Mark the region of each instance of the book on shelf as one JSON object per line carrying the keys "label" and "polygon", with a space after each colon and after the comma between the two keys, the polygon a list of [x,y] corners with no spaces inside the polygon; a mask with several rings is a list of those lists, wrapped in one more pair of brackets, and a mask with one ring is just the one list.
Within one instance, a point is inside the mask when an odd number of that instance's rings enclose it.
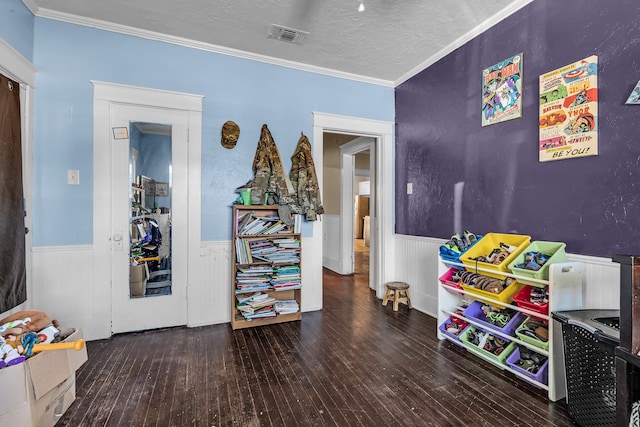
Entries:
{"label": "book on shelf", "polygon": [[251,221],[253,217],[254,211],[248,211],[250,212],[246,212],[238,217],[237,221],[237,225],[236,232],[240,234],[241,230]]}
{"label": "book on shelf", "polygon": [[275,302],[274,307],[276,313],[281,314],[291,314],[299,312],[299,306],[296,300],[279,300]]}

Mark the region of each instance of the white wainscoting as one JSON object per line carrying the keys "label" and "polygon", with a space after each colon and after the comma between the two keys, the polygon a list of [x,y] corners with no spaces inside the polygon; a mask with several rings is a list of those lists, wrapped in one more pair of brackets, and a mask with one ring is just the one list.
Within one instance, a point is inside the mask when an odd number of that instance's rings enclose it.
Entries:
{"label": "white wainscoting", "polygon": [[[94,278],[97,263],[109,262],[109,260],[96,259],[93,247],[89,246],[38,247],[33,249],[33,295],[28,295],[28,307],[44,311],[51,317],[58,320],[62,327],[82,328],[86,340],[104,339],[111,337],[111,288],[98,285]],[[194,327],[214,324],[229,323],[231,314],[231,241],[211,241],[201,243],[200,248],[199,266],[202,279],[201,283],[189,283],[187,288],[188,320],[187,326]],[[322,309],[322,267],[319,254],[314,253],[312,238],[302,241],[303,253],[302,259],[303,273],[302,310],[307,311]]]}
{"label": "white wainscoting", "polygon": [[102,289],[95,279],[95,262],[109,263],[109,259],[95,260],[93,245],[82,246],[39,247],[33,248],[33,295],[29,295],[30,308],[44,311],[53,319],[57,319],[62,327],[82,328],[85,339],[90,340],[108,338],[111,334],[111,288]]}
{"label": "white wainscoting", "polygon": [[188,325],[193,327],[230,322],[231,310],[231,272],[232,268],[231,257],[232,252],[231,241],[210,241],[201,243],[200,264],[202,283],[199,287],[189,284],[187,297],[188,303]]}
{"label": "white wainscoting", "polygon": [[[410,284],[410,294],[413,307],[418,310],[437,318],[438,303],[437,299],[439,246],[446,241],[440,239],[400,235],[395,235],[395,280],[404,281]],[[585,285],[583,291],[584,309],[619,309],[619,265],[606,258],[567,254],[568,261],[575,261],[585,263]]]}

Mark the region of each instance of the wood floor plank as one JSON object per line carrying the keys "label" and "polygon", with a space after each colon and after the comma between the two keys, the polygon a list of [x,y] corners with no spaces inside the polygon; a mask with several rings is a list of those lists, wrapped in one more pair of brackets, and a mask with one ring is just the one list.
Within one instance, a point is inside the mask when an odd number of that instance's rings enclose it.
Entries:
{"label": "wood floor plank", "polygon": [[487,363],[450,342],[436,339],[436,319],[402,305],[396,313],[390,304],[385,308],[369,288],[366,272],[343,277],[325,269],[323,273],[323,310],[303,314],[301,321],[233,331],[228,324],[191,328],[174,328],[120,335],[87,344],[89,360],[77,373],[77,399],[57,425],[79,427],[118,426],[193,426],[214,427],[229,426],[377,426],[388,425],[453,426],[574,426],[563,404],[548,402],[546,393]]}

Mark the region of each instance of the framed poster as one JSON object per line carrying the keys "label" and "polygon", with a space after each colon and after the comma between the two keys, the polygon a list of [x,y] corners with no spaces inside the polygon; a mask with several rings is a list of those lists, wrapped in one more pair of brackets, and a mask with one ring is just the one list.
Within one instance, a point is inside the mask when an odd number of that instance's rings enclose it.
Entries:
{"label": "framed poster", "polygon": [[640,81],[638,81],[638,82],[635,86],[632,92],[625,103],[626,104],[640,104]]}
{"label": "framed poster", "polygon": [[485,126],[521,117],[522,115],[522,78],[523,54],[521,53],[504,60],[484,70],[483,71],[482,104],[482,126]]}
{"label": "framed poster", "polygon": [[597,60],[597,56],[594,55],[545,74],[539,77],[540,88],[539,121],[539,161],[542,162],[597,155],[598,151],[597,119],[598,113]]}
{"label": "framed poster", "polygon": [[169,183],[165,182],[156,182],[155,185],[155,195],[158,196],[168,196],[169,194]]}

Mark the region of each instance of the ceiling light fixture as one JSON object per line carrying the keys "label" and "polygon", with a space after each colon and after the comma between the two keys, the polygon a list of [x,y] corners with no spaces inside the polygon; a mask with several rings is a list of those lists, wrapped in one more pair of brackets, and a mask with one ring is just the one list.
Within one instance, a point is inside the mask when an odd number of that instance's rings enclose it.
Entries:
{"label": "ceiling light fixture", "polygon": [[362,12],[365,11],[365,7],[363,1],[361,1],[358,9],[358,12]]}

